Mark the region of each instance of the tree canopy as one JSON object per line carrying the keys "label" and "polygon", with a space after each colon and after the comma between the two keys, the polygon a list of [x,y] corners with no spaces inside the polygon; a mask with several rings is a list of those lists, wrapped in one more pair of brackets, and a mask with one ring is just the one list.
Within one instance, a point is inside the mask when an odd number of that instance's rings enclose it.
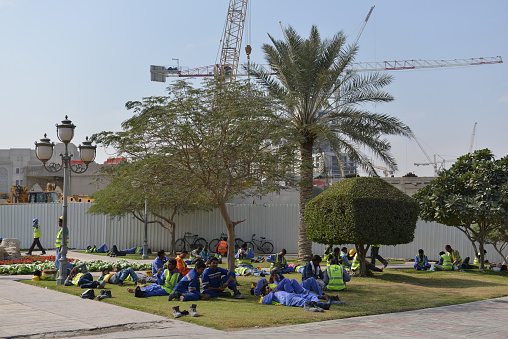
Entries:
{"label": "tree canopy", "polygon": [[[287,180],[294,160],[294,154],[284,141],[284,120],[277,115],[280,105],[260,88],[245,82],[238,82],[227,85],[217,80],[210,80],[203,83],[202,87],[196,88],[184,81],[178,81],[168,86],[168,95],[145,98],[141,101],[127,102],[126,107],[134,111],[134,116],[123,123],[121,132],[103,132],[95,136],[98,141],[108,146],[113,146],[120,155],[126,155],[135,159],[145,159],[156,154],[158,161],[164,161],[164,170],[157,174],[159,180],[163,175],[168,186],[176,183],[187,186],[200,194],[200,199],[205,199],[219,209],[228,231],[229,250],[228,255],[228,268],[234,271],[234,252],[235,226],[244,220],[231,220],[225,204],[237,195],[259,195],[281,189],[281,183]],[[153,176],[149,171],[145,176]]]}
{"label": "tree canopy", "polygon": [[370,244],[380,244],[389,245],[404,244],[413,241],[418,215],[418,205],[416,201],[381,178],[358,177],[340,180],[322,193],[307,203],[305,217],[309,239],[322,244],[355,244],[360,260],[360,275],[365,275],[365,268],[364,263],[367,250]]}
{"label": "tree canopy", "polygon": [[312,151],[318,139],[326,141],[336,153],[340,165],[341,154],[345,154],[358,165],[374,176],[376,173],[371,162],[371,156],[363,152],[366,148],[380,161],[394,171],[398,167],[390,152],[391,146],[385,135],[394,135],[411,136],[411,130],[397,118],[384,114],[369,112],[363,104],[393,101],[393,97],[381,89],[391,83],[392,79],[390,75],[379,73],[359,74],[350,70],[358,49],[358,46],[347,46],[344,32],[339,32],[330,39],[322,40],[317,28],[313,26],[307,39],[302,37],[289,25],[284,31],[284,40],[277,40],[269,35],[272,45],[266,44],[262,46],[266,60],[276,75],[255,64],[250,70],[269,91],[274,97],[279,99],[285,106],[285,117],[289,122],[294,134],[297,135],[300,155],[300,207],[299,260],[309,260],[311,256],[311,243],[307,238],[306,226],[304,221],[305,205],[312,197],[313,175]]}
{"label": "tree canopy", "polygon": [[[484,270],[484,246],[487,235],[500,226],[508,223],[508,156],[497,160],[488,148],[464,155],[449,169],[444,171],[427,186],[416,193],[413,197],[419,202],[422,220],[433,221],[458,228],[465,234],[471,242],[476,253],[480,252],[480,269]],[[475,241],[479,242],[480,248],[476,248]],[[472,227],[477,223],[478,227]]]}

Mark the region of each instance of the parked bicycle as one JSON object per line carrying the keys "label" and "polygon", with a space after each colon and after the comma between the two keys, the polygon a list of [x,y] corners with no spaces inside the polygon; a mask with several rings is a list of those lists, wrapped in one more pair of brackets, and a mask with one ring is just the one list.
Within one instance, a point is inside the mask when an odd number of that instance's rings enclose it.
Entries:
{"label": "parked bicycle", "polygon": [[[209,248],[210,252],[215,253],[218,243],[223,240],[227,241],[228,239],[227,233],[221,233],[221,234],[220,238],[218,238],[214,239],[209,242]],[[238,243],[242,244],[244,242],[239,238],[235,238],[235,252],[239,250],[238,249],[242,246],[237,246],[237,242]]]}
{"label": "parked bicycle", "polygon": [[[252,248],[254,252],[255,250],[260,251],[264,253],[265,254],[273,253],[274,248],[273,244],[269,241],[267,241],[265,237],[260,237],[259,239],[255,239],[255,234],[253,234],[251,239],[249,242],[245,242],[246,243],[248,248]],[[241,247],[244,242],[241,238],[237,238],[236,240],[235,238],[235,247],[241,248]]]}
{"label": "parked bicycle", "polygon": [[220,237],[212,240],[209,243],[209,248],[210,252],[215,253],[218,245],[220,241],[225,240],[227,241],[227,234],[225,233],[221,233]]}
{"label": "parked bicycle", "polygon": [[199,238],[199,235],[195,234],[193,234],[190,232],[185,232],[183,238],[179,238],[176,242],[175,244],[175,248],[177,252],[181,252],[184,250],[191,251],[198,248],[199,246],[203,247],[208,244],[206,240],[203,238]]}

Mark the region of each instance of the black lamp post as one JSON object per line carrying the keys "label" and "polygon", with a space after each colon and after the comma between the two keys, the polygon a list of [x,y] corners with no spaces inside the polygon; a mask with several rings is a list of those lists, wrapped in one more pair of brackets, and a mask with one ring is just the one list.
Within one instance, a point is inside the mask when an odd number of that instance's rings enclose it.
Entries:
{"label": "black lamp post", "polygon": [[96,146],[92,146],[92,142],[87,139],[78,147],[80,152],[80,158],[85,165],[79,164],[71,164],[71,159],[73,155],[68,153],[68,145],[73,138],[75,125],[65,115],[65,119],[61,124],[57,125],[57,135],[60,141],[64,143],[65,147],[65,152],[59,156],[62,158],[62,163],[46,163],[52,158],[54,144],[48,139],[46,134],[41,138],[39,142],[35,142],[36,148],[36,154],[38,159],[43,162],[43,166],[50,172],[58,172],[63,168],[64,173],[63,194],[63,215],[62,232],[63,234],[61,256],[59,260],[60,264],[59,274],[57,281],[57,285],[63,285],[67,276],[67,236],[68,232],[67,221],[67,197],[69,188],[70,172],[78,173],[84,173],[87,169],[89,164],[95,159],[96,151]]}

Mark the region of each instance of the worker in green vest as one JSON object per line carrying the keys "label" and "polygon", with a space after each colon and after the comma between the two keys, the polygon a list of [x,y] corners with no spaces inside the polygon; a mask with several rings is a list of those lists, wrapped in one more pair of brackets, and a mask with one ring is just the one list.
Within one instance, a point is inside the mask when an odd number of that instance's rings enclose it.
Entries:
{"label": "worker in green vest", "polygon": [[27,253],[25,254],[30,255],[32,255],[32,250],[35,248],[36,244],[41,251],[42,251],[41,255],[45,255],[46,253],[43,247],[40,242],[40,237],[42,237],[42,232],[40,229],[39,221],[37,218],[33,219],[33,241]]}
{"label": "worker in green vest", "polygon": [[346,282],[350,281],[351,278],[344,268],[343,266],[339,265],[337,259],[333,258],[330,261],[330,265],[326,268],[323,280],[328,290],[335,290],[339,291],[346,290]]}
{"label": "worker in green vest", "polygon": [[445,271],[450,271],[455,269],[457,268],[452,265],[452,261],[451,258],[449,254],[443,251],[442,251],[438,254],[440,255],[440,259],[438,263],[433,266],[435,271],[436,270]]}
{"label": "worker in green vest", "polygon": [[[61,257],[61,251],[63,243],[63,227],[62,229],[63,223],[63,216],[58,217],[58,224],[60,228],[55,241],[56,254],[55,257],[55,268],[59,269],[60,268],[60,264],[59,260]],[[69,230],[67,226],[67,235],[66,244],[65,244],[68,248],[69,244]],[[67,271],[69,272],[73,267],[73,263],[72,265],[69,261],[67,264]]]}

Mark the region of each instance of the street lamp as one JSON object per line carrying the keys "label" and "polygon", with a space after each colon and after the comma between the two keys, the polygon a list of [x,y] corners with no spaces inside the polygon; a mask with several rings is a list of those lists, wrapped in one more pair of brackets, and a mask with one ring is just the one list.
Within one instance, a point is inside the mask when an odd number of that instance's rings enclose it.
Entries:
{"label": "street lamp", "polygon": [[[145,199],[144,204],[144,235],[143,250],[142,259],[147,259],[149,258],[148,253],[147,232],[148,216],[148,206],[147,187],[147,183],[143,184],[143,190]],[[136,180],[132,182],[132,187],[137,189],[140,188],[140,182]]]}
{"label": "street lamp", "polygon": [[46,163],[52,158],[54,144],[48,139],[46,134],[41,138],[39,142],[35,142],[36,148],[36,155],[39,160],[43,162],[44,168],[50,172],[58,172],[63,168],[64,173],[63,194],[63,214],[62,233],[63,235],[61,256],[59,260],[60,265],[59,274],[57,281],[57,285],[63,285],[67,276],[67,236],[68,232],[67,223],[67,198],[69,186],[70,175],[70,171],[77,173],[83,173],[88,169],[88,165],[95,159],[96,152],[96,148],[88,138],[79,145],[80,157],[82,161],[85,165],[79,164],[71,164],[71,159],[73,155],[68,153],[68,146],[74,135],[74,130],[76,126],[65,115],[65,119],[61,124],[57,125],[57,135],[60,141],[64,143],[65,147],[65,153],[60,155],[62,159],[62,163]]}

